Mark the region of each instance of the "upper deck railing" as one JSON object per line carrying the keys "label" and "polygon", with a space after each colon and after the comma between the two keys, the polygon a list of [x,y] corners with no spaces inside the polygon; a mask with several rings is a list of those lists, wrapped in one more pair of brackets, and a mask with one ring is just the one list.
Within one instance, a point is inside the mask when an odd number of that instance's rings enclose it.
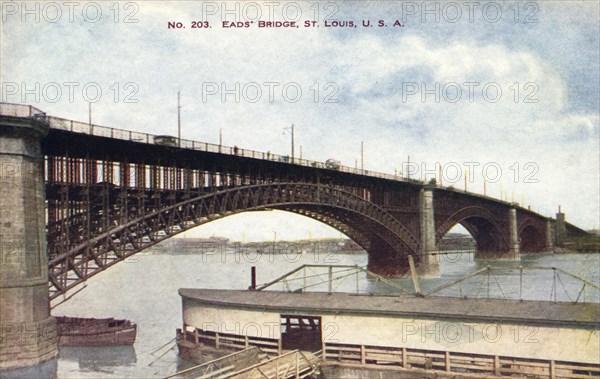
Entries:
{"label": "upper deck railing", "polygon": [[[293,164],[302,166],[319,168],[324,169],[331,169],[337,171],[393,180],[399,180],[419,184],[425,184],[421,181],[403,178],[399,176],[361,169],[340,165],[335,168],[328,167],[327,163],[282,155],[246,149],[235,146],[227,146],[184,139],[178,139],[175,137],[171,137],[173,142],[171,146],[180,148],[257,159]],[[166,137],[151,134],[107,127],[79,122],[71,120],[50,116],[46,116],[46,121],[52,129],[64,130],[77,133],[83,133],[95,136],[139,142],[148,144],[165,145],[165,143],[159,143],[160,139]]]}
{"label": "upper deck railing", "polygon": [[42,118],[46,117],[46,113],[37,108],[29,105],[18,104],[4,103],[0,103],[0,115],[27,118]]}
{"label": "upper deck railing", "polygon": [[[162,136],[128,130],[113,128],[46,115],[46,113],[32,106],[22,104],[0,103],[0,115],[29,118],[43,120],[53,129],[129,141],[163,146],[166,144],[157,142],[166,137],[173,142],[170,146],[186,149],[264,160],[317,168],[390,180],[419,185],[426,185],[424,181],[408,178],[401,175],[395,175],[341,165],[335,168],[330,167],[324,162],[310,160],[275,154],[240,148],[236,146],[227,146],[178,138],[169,136]],[[514,203],[494,198],[486,195],[475,193],[449,186],[442,186],[438,184],[429,184],[435,187],[491,200],[511,206],[515,206],[523,210],[535,213]]]}
{"label": "upper deck railing", "polygon": [[[97,136],[143,143],[161,145],[166,144],[157,142],[161,136],[140,132],[113,128],[46,115],[43,111],[29,105],[0,103],[0,115],[29,118],[44,119],[50,128],[60,130]],[[327,169],[385,179],[402,181],[421,185],[425,183],[418,180],[405,178],[401,176],[366,170],[340,165],[335,168],[327,167],[326,163],[322,162],[263,152],[241,148],[183,139],[179,140],[175,137],[171,137],[174,142],[172,146],[184,149],[188,149],[265,160],[294,164],[309,167]]]}

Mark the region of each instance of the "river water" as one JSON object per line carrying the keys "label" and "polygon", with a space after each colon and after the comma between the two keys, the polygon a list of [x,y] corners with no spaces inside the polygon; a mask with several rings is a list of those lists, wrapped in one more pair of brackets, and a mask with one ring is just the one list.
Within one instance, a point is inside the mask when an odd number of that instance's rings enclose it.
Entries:
{"label": "river water", "polygon": [[[157,378],[166,376],[189,366],[187,362],[178,359],[174,341],[175,329],[181,326],[181,303],[177,290],[183,287],[245,289],[250,285],[250,266],[256,266],[258,283],[265,283],[303,264],[367,265],[367,255],[363,252],[351,254],[331,254],[325,251],[318,253],[308,252],[301,255],[279,254],[249,255],[230,251],[225,253],[206,252],[199,253],[189,250],[175,252],[164,246],[157,245],[97,275],[88,281],[86,288],[69,300],[55,307],[52,312],[54,316],[110,317],[130,319],[138,324],[137,340],[132,347],[61,347],[56,372],[57,378]],[[593,283],[600,283],[600,254],[523,254],[521,262],[489,262],[473,259],[472,252],[456,252],[440,257],[441,278],[421,279],[422,293],[492,264],[505,269],[492,270],[490,275],[484,273],[439,293],[441,295],[485,296],[515,298],[553,300],[555,292],[558,300],[576,299],[583,285],[579,282],[560,272],[557,277],[552,270],[525,270],[523,276],[524,284],[521,291],[520,271],[508,268],[517,265],[529,266],[557,267],[580,276]],[[376,285],[374,280],[360,280],[361,290],[391,291],[391,287]],[[599,294],[585,288],[586,301],[599,301]],[[341,284],[340,289],[356,290],[356,283],[349,280]],[[405,288],[412,288],[412,281],[407,278],[394,281]]]}

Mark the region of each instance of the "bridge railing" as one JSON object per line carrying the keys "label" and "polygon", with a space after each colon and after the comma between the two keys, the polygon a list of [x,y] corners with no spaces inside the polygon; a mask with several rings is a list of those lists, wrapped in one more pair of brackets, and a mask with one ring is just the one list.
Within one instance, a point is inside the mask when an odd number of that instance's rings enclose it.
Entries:
{"label": "bridge railing", "polygon": [[17,117],[28,118],[36,118],[45,117],[46,113],[37,108],[29,105],[19,104],[4,103],[0,103],[0,115]]}
{"label": "bridge railing", "polygon": [[[324,162],[295,158],[291,158],[287,155],[281,155],[229,146],[214,144],[183,139],[179,140],[175,137],[169,137],[171,146],[214,153],[234,155],[244,157],[298,165],[367,176],[421,185],[426,184],[423,181],[375,171],[365,170],[354,167],[340,165],[336,168],[330,167]],[[0,103],[0,115],[41,119],[42,118],[49,124],[50,128],[97,136],[150,144],[165,145],[165,143],[159,143],[157,138],[162,136],[122,129],[118,129],[46,115],[47,114],[38,109],[29,105],[20,104]],[[435,187],[441,188],[484,198],[492,198],[489,196],[478,194],[457,188],[441,186],[437,183]],[[498,202],[513,205],[509,202],[493,198]]]}
{"label": "bridge railing", "polygon": [[[292,164],[360,175],[421,185],[426,182],[401,176],[361,169],[354,167],[340,165],[336,168],[328,167],[325,162],[294,158],[285,155],[281,155],[228,146],[183,139],[179,140],[174,137],[169,137],[172,142],[172,146],[201,151],[239,156],[249,158]],[[45,112],[29,105],[5,103],[0,103],[0,115],[40,119],[44,119],[49,124],[50,128],[78,133],[82,133],[97,136],[150,144],[165,145],[165,143],[159,143],[157,138],[162,136],[139,132],[108,127],[51,116],[47,116]],[[437,187],[485,198],[491,197],[456,188],[436,185]],[[511,204],[502,200],[494,199],[494,201]]]}
{"label": "bridge railing", "polygon": [[[179,140],[174,137],[169,142],[173,147],[216,153],[232,155],[243,157],[298,165],[355,174],[419,184],[424,182],[399,176],[341,165],[335,168],[331,168],[324,162],[295,158],[288,156],[240,148],[236,146],[227,146],[183,139]],[[97,136],[158,145],[166,145],[157,141],[160,136],[145,133],[113,128],[92,124],[51,116],[44,116],[51,129],[55,129]],[[25,109],[20,110],[22,117],[30,117],[31,112]]]}
{"label": "bridge railing", "polygon": [[[164,143],[157,143],[157,135],[108,127],[51,116],[47,116],[46,113],[32,106],[20,104],[0,103],[0,115],[30,118],[44,118],[51,128],[61,130],[98,136],[151,144],[164,145]],[[312,167],[368,176],[417,184],[422,184],[425,182],[400,176],[346,166],[341,165],[335,168],[329,167],[325,162],[294,158],[285,155],[281,155],[240,148],[190,140],[173,138],[173,146],[188,149],[239,156],[249,158],[300,165],[307,167]]]}
{"label": "bridge railing", "polygon": [[[285,155],[281,155],[228,146],[183,139],[179,140],[175,137],[168,137],[172,146],[201,151],[239,156],[249,158],[292,164],[366,176],[420,185],[426,184],[423,181],[400,176],[346,166],[341,165],[335,168],[329,167],[325,162],[294,158]],[[164,137],[141,132],[113,128],[46,115],[46,113],[32,106],[21,104],[0,103],[0,115],[40,119],[44,119],[50,128],[78,133],[82,133],[97,136],[150,144],[165,145],[159,142],[159,137]],[[494,201],[514,206],[515,204],[488,196],[452,187],[442,186],[436,183],[435,187],[484,198],[493,199]]]}

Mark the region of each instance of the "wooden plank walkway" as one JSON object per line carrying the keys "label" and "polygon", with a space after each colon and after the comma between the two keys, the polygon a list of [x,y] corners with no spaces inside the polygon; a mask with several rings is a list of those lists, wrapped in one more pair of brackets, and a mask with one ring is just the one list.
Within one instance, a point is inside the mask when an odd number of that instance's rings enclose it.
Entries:
{"label": "wooden plank walkway", "polygon": [[281,379],[304,378],[315,373],[319,367],[320,359],[316,354],[294,350],[275,357],[269,357],[256,347],[251,347],[203,364],[183,370],[165,378],[166,379],[268,379]]}
{"label": "wooden plank walkway", "polygon": [[255,365],[223,377],[222,379],[277,379],[290,379],[295,378],[299,379],[307,377],[315,373],[320,363],[320,359],[314,354],[296,350],[271,358]]}

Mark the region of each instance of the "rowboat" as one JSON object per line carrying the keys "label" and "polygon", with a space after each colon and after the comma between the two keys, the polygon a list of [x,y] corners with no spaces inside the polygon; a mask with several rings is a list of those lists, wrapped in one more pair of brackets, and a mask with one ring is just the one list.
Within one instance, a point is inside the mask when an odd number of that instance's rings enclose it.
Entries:
{"label": "rowboat", "polygon": [[59,316],[56,316],[59,340],[59,345],[68,346],[94,346],[117,345],[132,345],[135,341],[137,330],[137,325],[127,320],[119,320],[112,318],[104,318],[100,319]]}

